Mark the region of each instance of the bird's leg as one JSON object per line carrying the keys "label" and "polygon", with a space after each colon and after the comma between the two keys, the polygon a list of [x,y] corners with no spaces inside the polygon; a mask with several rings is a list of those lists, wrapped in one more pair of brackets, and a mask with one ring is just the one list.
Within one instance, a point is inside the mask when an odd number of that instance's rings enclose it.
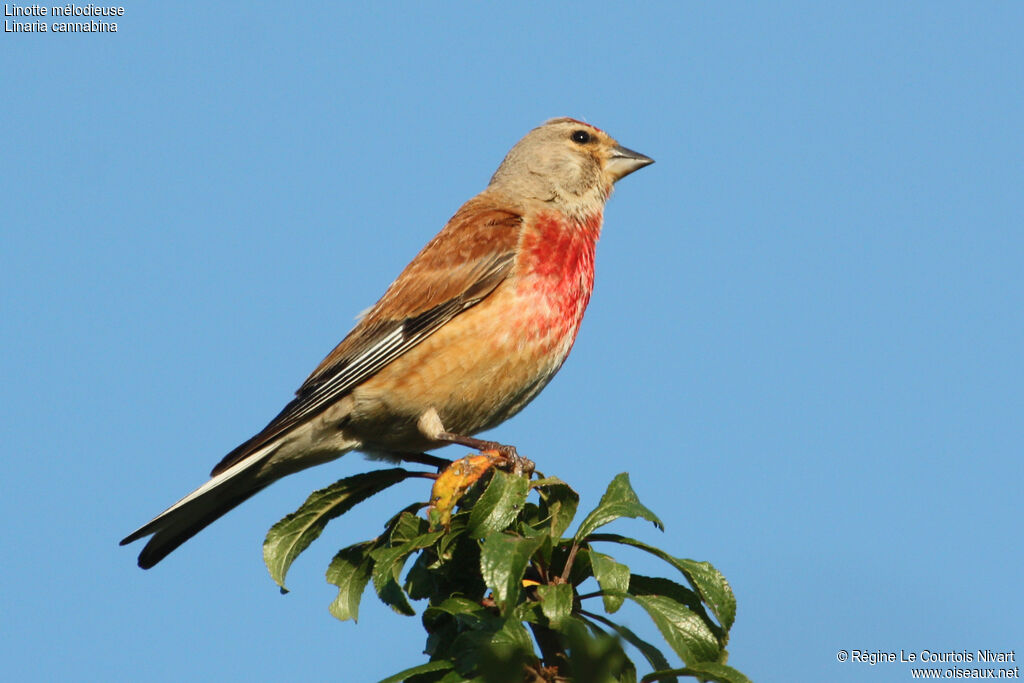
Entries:
{"label": "bird's leg", "polygon": [[505,460],[515,474],[531,476],[535,468],[535,464],[528,459],[519,455],[514,446],[501,444],[497,442],[478,439],[442,431],[434,434],[435,439],[473,448],[481,452],[494,452]]}
{"label": "bird's leg", "polygon": [[403,462],[415,463],[437,468],[439,472],[451,465],[453,461],[448,459],[430,455],[425,453],[416,453],[412,454],[398,454],[399,459]]}
{"label": "bird's leg", "polygon": [[481,451],[494,451],[502,456],[511,459],[518,456],[515,446],[505,445],[491,441],[483,440],[472,437],[463,436],[444,431],[434,435],[439,440],[466,446]]}
{"label": "bird's leg", "polygon": [[435,407],[431,407],[418,417],[417,426],[420,432],[430,440],[457,444],[466,446],[477,450],[484,454],[491,453],[497,456],[503,461],[503,465],[512,470],[515,474],[532,476],[535,466],[533,462],[518,455],[515,447],[494,442],[474,438],[453,433],[446,430]]}

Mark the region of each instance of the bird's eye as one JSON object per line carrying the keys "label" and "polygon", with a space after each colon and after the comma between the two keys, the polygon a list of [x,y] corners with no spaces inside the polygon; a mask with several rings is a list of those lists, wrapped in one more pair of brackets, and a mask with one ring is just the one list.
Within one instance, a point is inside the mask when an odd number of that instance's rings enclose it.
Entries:
{"label": "bird's eye", "polygon": [[591,134],[584,130],[577,130],[572,133],[571,138],[574,142],[581,144],[585,144],[591,141]]}

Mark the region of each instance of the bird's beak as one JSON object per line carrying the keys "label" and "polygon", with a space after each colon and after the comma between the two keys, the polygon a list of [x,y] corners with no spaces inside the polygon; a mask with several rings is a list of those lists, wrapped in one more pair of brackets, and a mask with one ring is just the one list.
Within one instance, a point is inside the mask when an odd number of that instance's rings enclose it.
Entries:
{"label": "bird's beak", "polygon": [[613,180],[616,181],[641,168],[654,163],[654,160],[644,155],[619,145],[617,145],[612,149],[610,157],[607,163],[607,171],[613,176]]}

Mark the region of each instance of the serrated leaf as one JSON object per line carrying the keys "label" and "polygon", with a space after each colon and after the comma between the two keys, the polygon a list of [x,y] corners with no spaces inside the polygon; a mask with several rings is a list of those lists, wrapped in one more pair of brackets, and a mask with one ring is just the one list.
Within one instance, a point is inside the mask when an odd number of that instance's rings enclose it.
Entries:
{"label": "serrated leaf", "polygon": [[393,524],[389,537],[391,545],[395,546],[403,544],[424,534],[429,531],[429,523],[424,519],[416,515],[413,511],[406,509],[399,514],[397,519]]}
{"label": "serrated leaf", "polygon": [[701,662],[687,667],[655,671],[643,677],[640,683],[651,683],[655,681],[675,681],[677,676],[689,676],[698,678],[703,681],[718,683],[751,683],[750,679],[735,669],[726,665],[709,662]]}
{"label": "serrated leaf", "polygon": [[487,536],[481,549],[480,566],[481,574],[488,588],[492,590],[496,600],[503,613],[507,613],[518,601],[523,576],[533,554],[541,544],[545,536],[541,533],[525,536],[496,532]]}
{"label": "serrated leaf", "polygon": [[442,534],[442,529],[425,533],[398,546],[379,548],[369,552],[374,564],[371,576],[379,598],[400,614],[411,616],[416,614],[409,604],[399,583],[401,572],[409,555],[433,544]]}
{"label": "serrated leaf", "polygon": [[712,565],[708,562],[700,562],[683,558],[673,558],[677,567],[681,570],[709,608],[727,635],[735,620],[736,612],[736,599],[731,587],[723,575]]}
{"label": "serrated leaf", "polygon": [[654,555],[667,562],[681,572],[699,594],[727,634],[735,620],[736,610],[736,600],[730,585],[722,574],[709,563],[675,557],[658,548],[634,539],[614,534],[592,534],[589,540],[593,542],[607,541],[638,548]]}
{"label": "serrated leaf", "polygon": [[331,614],[341,620],[351,619],[357,622],[359,605],[366,586],[369,581],[373,563],[367,551],[373,547],[373,542],[365,542],[344,548],[335,555],[326,572],[326,580],[339,588],[339,593],[329,607]]}
{"label": "serrated leaf", "polygon": [[495,470],[485,490],[474,504],[470,513],[467,532],[475,538],[482,538],[493,532],[504,530],[516,517],[525,505],[530,486],[528,478]]}
{"label": "serrated leaf", "polygon": [[409,515],[415,516],[427,504],[423,503],[414,503],[406,506],[388,520],[384,526],[384,531],[382,535],[385,539],[390,539],[395,530],[399,524],[404,519]]}
{"label": "serrated leaf", "polygon": [[716,683],[752,683],[750,679],[739,671],[727,665],[713,662],[699,662],[688,667],[698,676],[707,681],[713,681]]}
{"label": "serrated leaf", "polygon": [[[459,597],[454,597],[446,600],[439,605],[428,607],[424,612],[422,619],[425,628],[432,635],[445,632],[442,636],[446,642],[459,633],[466,631],[485,630],[492,633],[500,627],[501,620],[493,611],[486,608],[478,602]],[[450,648],[446,643],[444,652],[449,652]],[[435,655],[439,652],[435,649],[431,654]]]}
{"label": "serrated leaf", "polygon": [[360,502],[414,474],[400,467],[364,473],[345,478],[325,488],[312,493],[299,509],[283,518],[268,531],[263,548],[264,561],[273,579],[281,588],[285,590],[285,577],[292,563],[320,534],[329,521],[343,514]]}
{"label": "serrated leaf", "polygon": [[568,584],[550,584],[537,586],[536,590],[540,601],[540,606],[551,627],[557,629],[565,619],[569,617],[573,609],[574,593],[572,586]]}
{"label": "serrated leaf", "polygon": [[465,533],[468,521],[468,512],[461,512],[451,518],[445,533],[440,540],[437,549],[438,556],[446,561],[451,558],[452,547]]}
{"label": "serrated leaf", "polygon": [[632,595],[660,595],[670,598],[703,616],[711,630],[719,628],[707,616],[703,609],[703,605],[698,594],[686,586],[662,577],[651,577],[635,574],[630,579],[628,593]]}
{"label": "serrated leaf", "polygon": [[578,507],[579,495],[568,484],[554,477],[549,477],[544,479],[533,482],[532,487],[538,490],[542,503],[542,511],[546,516],[548,524],[547,529],[552,541],[558,541],[572,522]]}
{"label": "serrated leaf", "polygon": [[450,670],[454,666],[452,662],[444,660],[439,660],[425,663],[402,671],[378,682],[381,683],[402,683],[412,676],[419,674]]}
{"label": "serrated leaf", "polygon": [[491,637],[490,642],[492,645],[514,647],[532,652],[533,648],[533,641],[528,630],[520,621],[509,619],[503,623],[501,628]]}
{"label": "serrated leaf", "polygon": [[406,599],[404,592],[399,584],[399,578],[406,559],[413,550],[404,546],[381,548],[372,553],[374,564],[371,575],[376,593],[381,600],[399,614],[412,616],[416,613]]}
{"label": "serrated leaf", "polygon": [[631,595],[627,596],[645,609],[667,642],[681,659],[688,665],[698,662],[712,662],[717,661],[720,651],[717,639],[701,616],[675,600],[662,595]]}
{"label": "serrated leaf", "polygon": [[434,575],[430,567],[433,557],[432,553],[424,552],[419,554],[406,576],[403,588],[411,600],[419,600],[429,598],[437,588]]}
{"label": "serrated leaf", "polygon": [[487,610],[479,603],[469,599],[457,596],[453,596],[446,599],[439,604],[431,606],[427,611],[440,611],[455,616],[484,612]]}
{"label": "serrated leaf", "polygon": [[528,500],[523,506],[522,510],[519,514],[517,518],[520,522],[537,529],[542,528],[545,524],[546,520],[542,520],[543,514],[539,505]]}
{"label": "serrated leaf", "polygon": [[628,473],[621,473],[615,477],[609,485],[598,506],[584,519],[574,537],[577,542],[581,542],[596,529],[610,522],[623,517],[646,519],[651,522],[660,530],[664,530],[663,524],[657,516],[642,504],[630,484]]}
{"label": "serrated leaf", "polygon": [[629,589],[630,577],[630,571],[629,567],[616,561],[607,555],[591,550],[588,553],[595,578],[604,593],[602,597],[605,610],[610,614],[616,612],[621,606],[624,600],[622,596]]}

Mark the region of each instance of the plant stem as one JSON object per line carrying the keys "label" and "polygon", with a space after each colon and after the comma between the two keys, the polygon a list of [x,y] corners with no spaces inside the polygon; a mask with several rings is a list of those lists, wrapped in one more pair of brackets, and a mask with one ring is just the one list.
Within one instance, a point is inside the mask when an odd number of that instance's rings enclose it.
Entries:
{"label": "plant stem", "polygon": [[578,542],[574,541],[568,556],[561,576],[563,582],[568,582],[568,578],[571,572],[572,566],[579,548]]}

